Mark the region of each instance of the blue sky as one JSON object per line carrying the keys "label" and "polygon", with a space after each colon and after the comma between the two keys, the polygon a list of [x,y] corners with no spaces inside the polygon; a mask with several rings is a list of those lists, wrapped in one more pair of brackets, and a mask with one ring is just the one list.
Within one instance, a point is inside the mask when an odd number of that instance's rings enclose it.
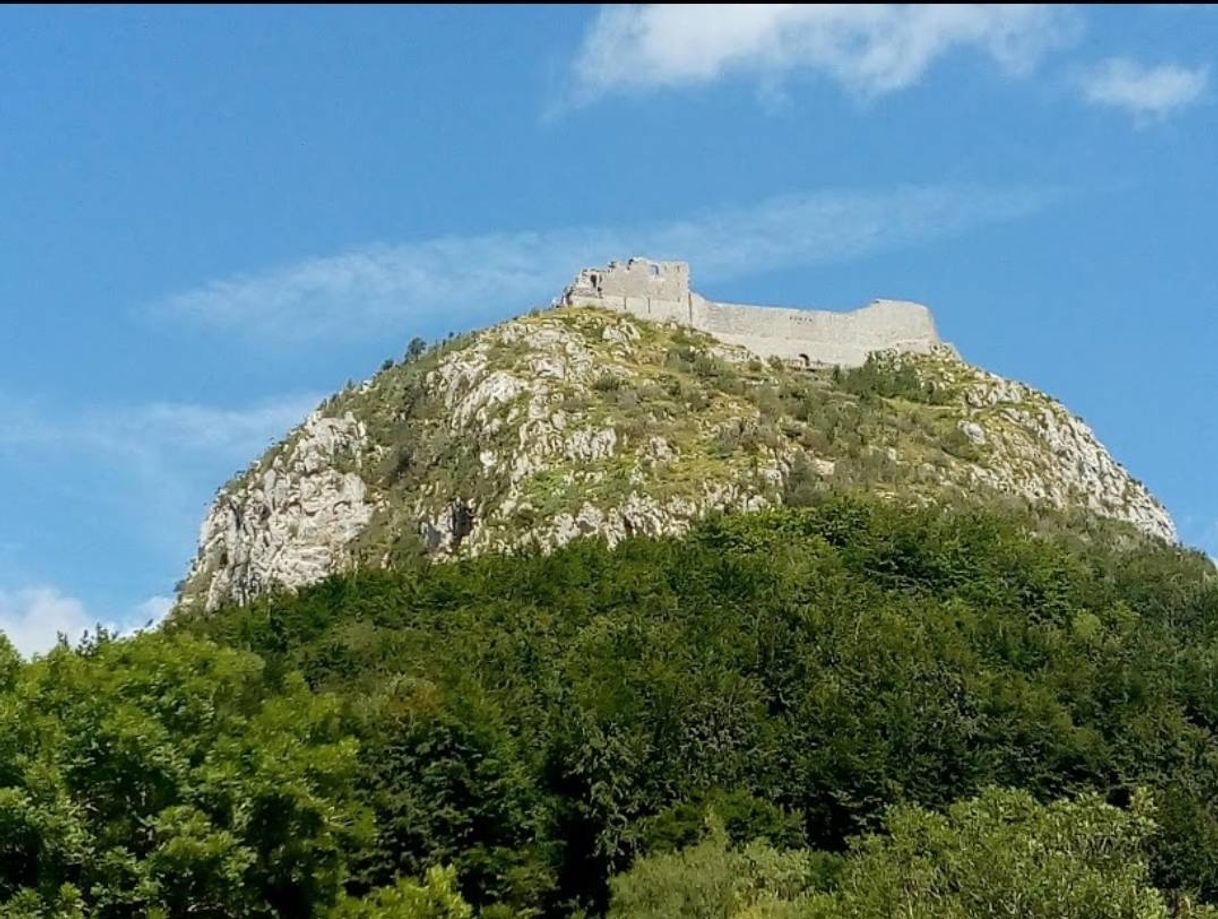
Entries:
{"label": "blue sky", "polygon": [[545,304],[581,265],[636,254],[690,259],[697,288],[716,299],[849,309],[881,295],[931,304],[942,332],[973,362],[1048,390],[1085,418],[1119,459],[1167,503],[1188,543],[1218,553],[1218,492],[1213,487],[1218,330],[1218,146],[1213,49],[1218,47],[1218,11],[1186,8],[771,7],[641,8],[3,8],[0,25],[0,625],[28,652],[97,621],[129,627],[160,615],[192,555],[198,526],[214,490],[348,378],[363,379],[416,335],[431,339]]}

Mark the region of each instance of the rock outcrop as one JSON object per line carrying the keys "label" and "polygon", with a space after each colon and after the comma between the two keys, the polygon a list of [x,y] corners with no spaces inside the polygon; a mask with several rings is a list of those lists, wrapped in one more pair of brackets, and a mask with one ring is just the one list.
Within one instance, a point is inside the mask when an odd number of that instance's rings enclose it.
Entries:
{"label": "rock outcrop", "polygon": [[262,591],[279,585],[296,586],[322,579],[342,564],[348,546],[364,530],[373,513],[368,486],[359,471],[370,447],[364,426],[349,413],[333,418],[315,410],[286,443],[245,474],[242,487],[225,489],[216,499],[201,529],[198,554],[186,582],[205,586],[200,598],[207,609],[229,600],[245,602]]}
{"label": "rock outcrop", "polygon": [[179,609],[209,609],[277,587],[298,587],[354,564],[385,565],[412,554],[448,558],[531,545],[547,548],[590,534],[615,542],[631,535],[675,534],[711,510],[749,511],[838,489],[863,490],[911,503],[1002,500],[1123,521],[1150,537],[1174,541],[1175,530],[1165,509],[1109,455],[1086,424],[1042,392],[968,366],[946,347],[924,354],[882,354],[853,371],[801,369],[674,324],[651,323],[625,313],[573,306],[531,315],[443,343],[329,399],[283,442],[220,491],[203,524],[198,555],[180,590]]}

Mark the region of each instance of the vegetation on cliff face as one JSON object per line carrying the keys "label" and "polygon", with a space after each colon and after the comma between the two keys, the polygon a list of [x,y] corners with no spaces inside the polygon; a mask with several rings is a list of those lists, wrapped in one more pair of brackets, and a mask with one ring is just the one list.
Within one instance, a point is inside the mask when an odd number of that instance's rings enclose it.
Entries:
{"label": "vegetation on cliff face", "polygon": [[1067,509],[1128,522],[1144,533],[1172,540],[1172,522],[1153,498],[1111,459],[1084,424],[1047,396],[963,364],[948,350],[925,356],[878,355],[864,368],[842,372],[804,370],[764,361],[695,331],[595,309],[568,308],[531,315],[409,355],[363,384],[340,392],[289,437],[221,491],[204,526],[198,558],[180,593],[183,607],[210,608],[230,600],[245,601],[277,586],[298,587],[353,565],[395,565],[422,553],[458,557],[531,545],[554,547],[582,535],[602,535],[612,543],[628,536],[679,534],[711,510],[753,510],[785,503],[805,503],[828,491],[869,492],[907,504],[982,502]]}
{"label": "vegetation on cliff face", "polygon": [[60,648],[30,664],[0,653],[0,916],[588,916],[783,916],[986,915],[1151,917],[1196,915],[1218,899],[1218,583],[1208,559],[1157,543],[1078,537],[1066,526],[1055,536],[1031,535],[1034,518],[832,498],[809,507],[710,518],[683,537],[577,540],[548,554],[533,551],[351,572],[298,591],[174,620],[159,633]]}

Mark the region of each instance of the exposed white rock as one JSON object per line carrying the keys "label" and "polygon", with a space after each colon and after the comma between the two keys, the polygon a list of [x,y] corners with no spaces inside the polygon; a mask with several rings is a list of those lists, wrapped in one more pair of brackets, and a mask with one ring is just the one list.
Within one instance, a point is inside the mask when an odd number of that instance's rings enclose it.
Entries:
{"label": "exposed white rock", "polygon": [[986,435],[983,427],[977,423],[972,421],[963,421],[958,425],[961,432],[973,443],[977,445],[983,445],[987,443]]}
{"label": "exposed white rock", "polygon": [[668,462],[674,460],[676,453],[666,438],[657,435],[650,437],[647,443],[647,454],[654,462]]}
{"label": "exposed white rock", "polygon": [[310,415],[287,444],[264,468],[260,465],[236,485],[219,493],[201,528],[198,553],[187,580],[207,579],[201,602],[208,610],[228,600],[243,602],[264,591],[280,587],[293,588],[319,580],[340,567],[346,559],[346,549],[369,522],[374,508],[359,470],[368,451],[366,428],[350,415],[326,418],[319,409]]}
{"label": "exposed white rock", "polygon": [[594,460],[603,459],[613,454],[617,445],[617,433],[612,427],[604,428],[582,428],[571,432],[564,441],[563,454],[569,460]]}
{"label": "exposed white rock", "polygon": [[640,338],[640,333],[633,323],[624,321],[615,325],[607,326],[602,333],[602,337],[605,341],[626,346]]}
{"label": "exposed white rock", "polygon": [[1097,515],[1127,521],[1145,533],[1173,543],[1179,538],[1171,516],[1156,498],[1115,461],[1087,424],[1053,400],[1023,385],[967,367],[977,381],[966,390],[966,401],[973,406],[990,406],[996,413],[982,430],[992,458],[986,466],[974,466],[975,479],[1001,491],[1018,494],[1062,508],[1082,507]]}

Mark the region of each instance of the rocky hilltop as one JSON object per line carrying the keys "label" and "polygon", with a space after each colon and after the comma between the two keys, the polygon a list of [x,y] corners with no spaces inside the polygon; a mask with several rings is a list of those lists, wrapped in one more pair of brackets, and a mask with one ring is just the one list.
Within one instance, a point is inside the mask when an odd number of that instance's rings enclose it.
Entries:
{"label": "rocky hilltop", "polygon": [[533,545],[552,547],[589,534],[614,542],[634,534],[675,534],[711,510],[750,511],[781,503],[804,502],[825,491],[859,489],[914,503],[992,501],[1077,512],[1124,522],[1149,537],[1175,541],[1175,527],[1162,505],[1112,458],[1085,423],[1044,393],[970,366],[945,346],[924,354],[880,353],[858,369],[809,369],[755,354],[692,329],[596,308],[564,307],[515,319],[423,350],[330,398],[282,441],[220,490],[203,524],[197,557],[179,589],[179,609],[210,609],[280,587],[297,587],[352,565],[389,565],[410,554],[450,558]]}

